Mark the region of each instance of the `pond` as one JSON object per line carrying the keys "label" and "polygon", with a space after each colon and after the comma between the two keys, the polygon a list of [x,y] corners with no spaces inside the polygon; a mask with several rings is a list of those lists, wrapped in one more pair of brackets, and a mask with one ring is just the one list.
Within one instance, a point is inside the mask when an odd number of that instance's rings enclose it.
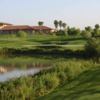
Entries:
{"label": "pond", "polygon": [[18,78],[24,76],[33,75],[40,72],[40,71],[45,70],[52,67],[50,66],[53,66],[53,61],[51,59],[35,57],[0,57],[0,82],[10,81],[8,80]]}

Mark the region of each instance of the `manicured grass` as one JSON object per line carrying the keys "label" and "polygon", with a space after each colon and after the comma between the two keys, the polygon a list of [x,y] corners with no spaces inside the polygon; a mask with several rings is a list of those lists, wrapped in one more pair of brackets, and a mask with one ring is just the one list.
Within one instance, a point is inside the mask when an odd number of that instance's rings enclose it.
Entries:
{"label": "manicured grass", "polygon": [[9,48],[29,48],[27,49],[34,48],[35,46],[50,45],[65,45],[66,47],[66,44],[68,49],[68,46],[70,50],[70,45],[75,45],[73,48],[77,49],[78,47],[76,46],[81,45],[85,46],[84,45],[86,44],[86,40],[84,38],[77,36],[72,37],[74,36],[60,36],[46,35],[36,35],[28,36],[24,38],[20,37],[22,38],[10,35],[1,35],[0,38],[0,48],[6,48],[4,47]]}

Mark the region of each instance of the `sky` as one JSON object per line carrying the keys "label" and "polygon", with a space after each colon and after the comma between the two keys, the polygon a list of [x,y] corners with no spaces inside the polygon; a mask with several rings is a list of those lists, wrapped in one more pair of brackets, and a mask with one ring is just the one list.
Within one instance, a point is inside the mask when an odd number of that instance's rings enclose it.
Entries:
{"label": "sky", "polygon": [[99,25],[100,23],[100,0],[0,0],[0,22],[6,22],[14,24],[18,24],[33,25],[37,25],[38,20],[39,21],[43,21],[45,25],[53,27],[53,22],[55,19],[64,21],[65,22],[70,26],[73,27],[75,26],[76,27],[82,28],[89,25],[89,26],[93,26],[98,23]]}

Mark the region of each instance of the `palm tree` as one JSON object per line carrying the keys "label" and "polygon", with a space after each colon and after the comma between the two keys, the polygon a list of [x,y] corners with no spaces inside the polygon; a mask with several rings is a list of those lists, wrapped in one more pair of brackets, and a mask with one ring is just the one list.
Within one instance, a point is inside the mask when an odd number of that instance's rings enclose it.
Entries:
{"label": "palm tree", "polygon": [[40,21],[38,23],[39,26],[43,26],[44,22]]}
{"label": "palm tree", "polygon": [[95,29],[99,29],[100,28],[99,24],[96,24],[95,27]]}
{"label": "palm tree", "polygon": [[59,23],[60,31],[62,27],[62,23],[63,23],[60,19]]}
{"label": "palm tree", "polygon": [[62,23],[62,27],[64,28],[64,31],[67,25],[66,23]]}
{"label": "palm tree", "polygon": [[56,29],[58,29],[59,22],[56,20],[54,20],[54,24]]}

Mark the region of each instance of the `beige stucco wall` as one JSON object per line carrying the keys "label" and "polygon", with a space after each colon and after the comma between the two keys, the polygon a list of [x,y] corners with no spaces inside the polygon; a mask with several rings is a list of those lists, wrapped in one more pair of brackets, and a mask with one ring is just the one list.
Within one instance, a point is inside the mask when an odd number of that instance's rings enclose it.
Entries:
{"label": "beige stucco wall", "polygon": [[0,25],[0,29],[4,28],[4,27],[8,25],[2,25],[1,27]]}

